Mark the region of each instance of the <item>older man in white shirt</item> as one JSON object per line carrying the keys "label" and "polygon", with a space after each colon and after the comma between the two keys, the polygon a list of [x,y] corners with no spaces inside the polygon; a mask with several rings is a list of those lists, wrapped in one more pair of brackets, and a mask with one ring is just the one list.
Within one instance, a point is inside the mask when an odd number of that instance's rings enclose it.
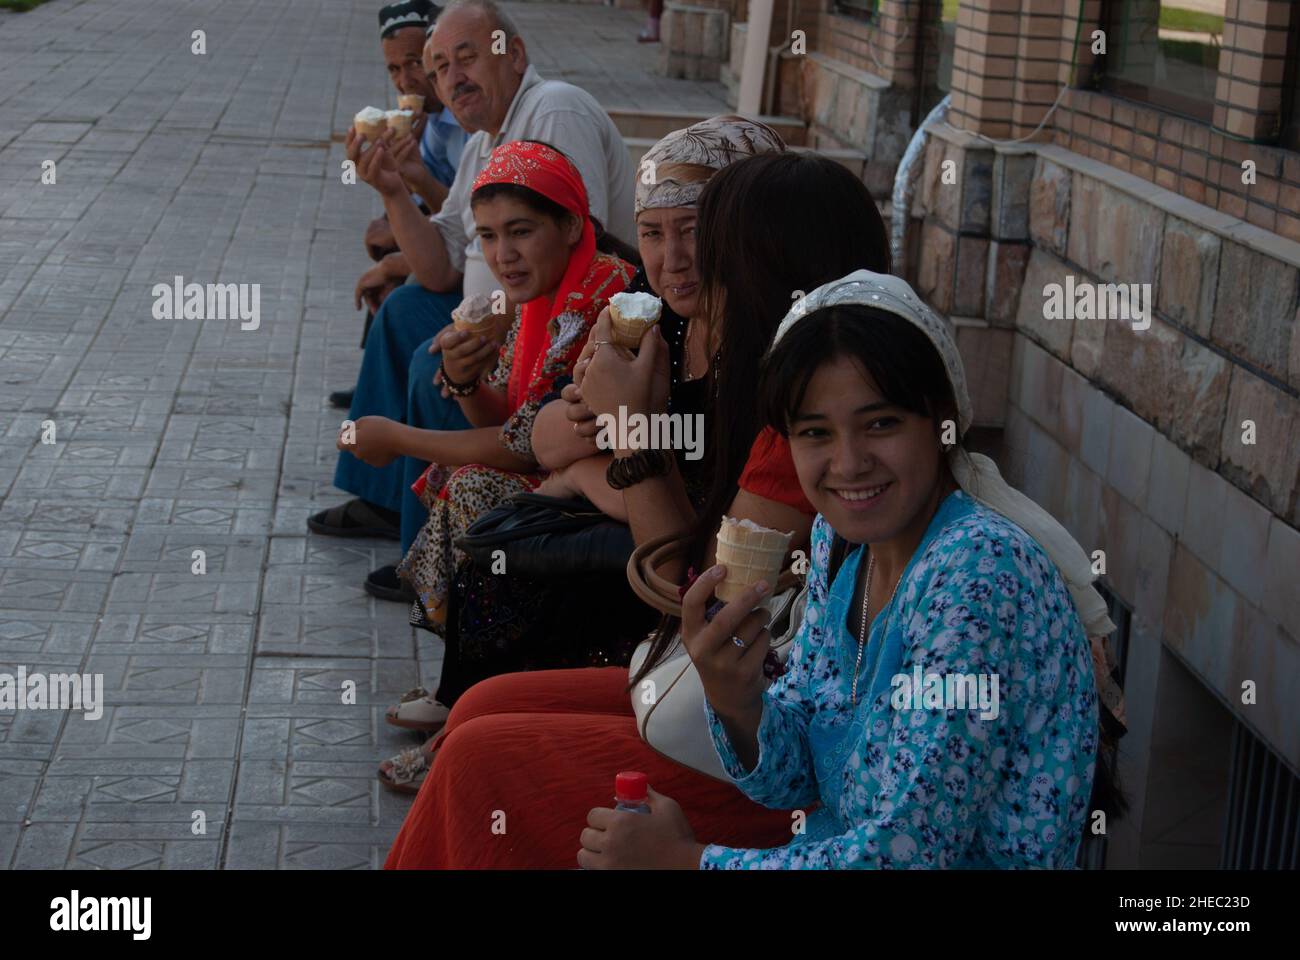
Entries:
{"label": "older man in white shirt", "polygon": [[[584,178],[593,217],[624,242],[633,240],[634,174],[618,129],[591,95],[567,82],[543,80],[529,64],[524,40],[508,17],[490,0],[454,0],[440,15],[425,50],[425,67],[433,75],[439,95],[465,130],[475,131],[464,148],[451,190],[439,213],[427,220],[410,201],[390,151],[382,140],[368,147],[350,131],[346,147],[360,178],[380,192],[401,252],[392,256],[392,268],[417,279],[387,297],[369,334],[349,420],[373,415],[427,429],[458,429],[467,425],[456,403],[440,395],[432,380],[439,364],[429,350],[462,295],[490,294],[497,285],[481,254],[470,207],[471,185],[497,144],[518,139],[544,140],[569,155]],[[308,519],[314,532],[342,536],[390,536],[407,550],[426,518],[425,508],[409,490],[427,464],[401,456],[384,468],[371,468],[347,451],[340,452],[333,484],[356,498]],[[396,576],[395,565],[372,571],[364,586],[375,597],[408,602],[411,595]],[[369,451],[384,444],[383,436],[366,436],[366,424],[358,424],[355,447]]]}

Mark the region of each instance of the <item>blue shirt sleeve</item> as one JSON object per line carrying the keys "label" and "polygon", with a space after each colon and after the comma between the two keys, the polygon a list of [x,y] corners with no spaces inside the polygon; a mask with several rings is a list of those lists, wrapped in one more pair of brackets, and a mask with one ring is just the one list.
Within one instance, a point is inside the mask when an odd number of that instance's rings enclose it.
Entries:
{"label": "blue shirt sleeve", "polygon": [[[450,187],[454,180],[458,162],[460,149],[456,149],[456,159],[451,158],[451,131],[447,124],[441,121],[441,114],[427,116],[420,144],[420,157],[432,177],[445,186]],[[463,149],[464,141],[463,132],[457,125],[456,130],[462,133],[459,146]]]}

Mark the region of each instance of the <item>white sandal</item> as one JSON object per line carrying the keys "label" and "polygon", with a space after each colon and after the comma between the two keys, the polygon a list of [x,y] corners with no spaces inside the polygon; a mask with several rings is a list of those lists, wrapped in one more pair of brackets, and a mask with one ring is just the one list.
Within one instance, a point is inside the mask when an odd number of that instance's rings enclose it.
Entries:
{"label": "white sandal", "polygon": [[429,733],[435,733],[445,726],[450,710],[433,699],[431,694],[422,687],[416,687],[402,696],[398,705],[389,708],[385,716],[386,722],[397,727]]}
{"label": "white sandal", "polygon": [[377,777],[383,785],[396,792],[410,794],[417,794],[429,770],[429,756],[422,746],[406,748],[387,762],[392,765],[387,772],[382,765],[377,771]]}

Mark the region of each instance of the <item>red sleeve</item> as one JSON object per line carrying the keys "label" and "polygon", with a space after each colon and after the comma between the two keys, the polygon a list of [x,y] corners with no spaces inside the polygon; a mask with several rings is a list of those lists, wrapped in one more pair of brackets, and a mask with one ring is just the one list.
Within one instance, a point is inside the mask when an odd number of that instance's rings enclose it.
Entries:
{"label": "red sleeve", "polygon": [[757,496],[790,506],[809,516],[814,516],[817,512],[805,496],[798,479],[787,440],[769,426],[761,431],[751,449],[750,455],[739,481],[739,487]]}

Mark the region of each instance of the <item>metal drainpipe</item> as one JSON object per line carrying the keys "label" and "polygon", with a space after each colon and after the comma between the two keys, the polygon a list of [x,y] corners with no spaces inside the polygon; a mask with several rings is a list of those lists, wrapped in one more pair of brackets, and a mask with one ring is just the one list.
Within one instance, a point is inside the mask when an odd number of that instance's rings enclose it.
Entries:
{"label": "metal drainpipe", "polygon": [[892,270],[895,275],[905,278],[906,268],[905,238],[910,216],[910,207],[914,185],[914,168],[922,153],[926,137],[926,127],[946,116],[951,94],[945,96],[929,113],[915,131],[896,170],[891,200],[892,204],[890,239]]}

